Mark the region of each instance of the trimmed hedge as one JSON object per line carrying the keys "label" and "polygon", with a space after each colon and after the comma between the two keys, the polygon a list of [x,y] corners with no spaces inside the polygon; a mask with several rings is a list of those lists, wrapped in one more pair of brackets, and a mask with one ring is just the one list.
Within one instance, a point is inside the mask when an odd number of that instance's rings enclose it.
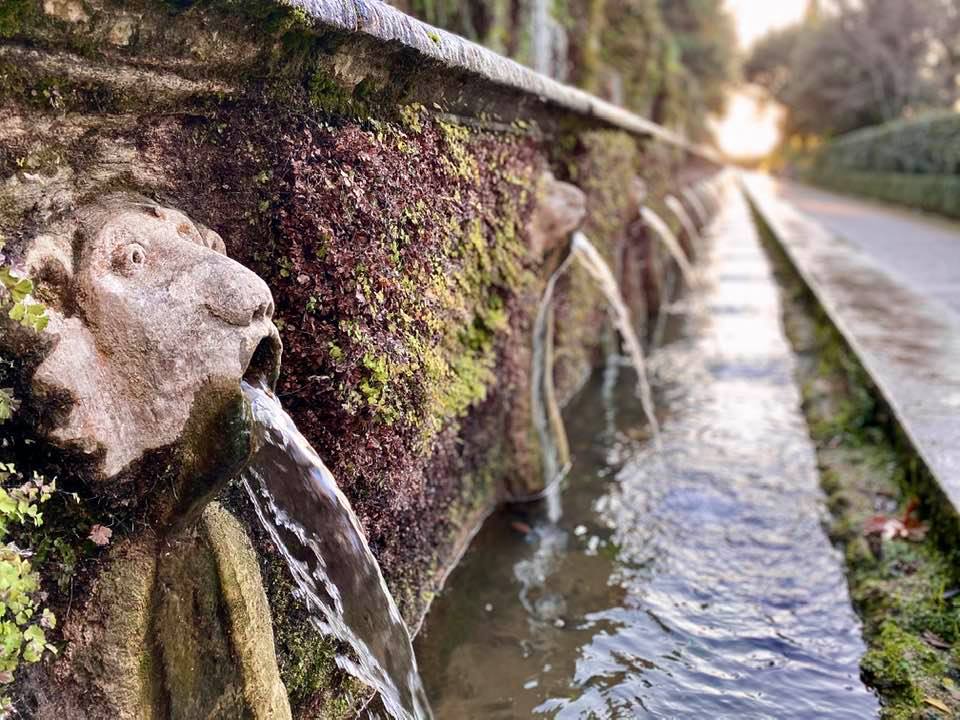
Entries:
{"label": "trimmed hedge", "polygon": [[888,202],[904,205],[960,219],[960,175],[925,175],[901,173],[885,173],[827,170],[820,168],[812,170],[807,179],[817,185],[842,192],[860,195]]}
{"label": "trimmed hedge", "polygon": [[828,143],[817,154],[814,161],[816,167],[833,171],[863,171],[883,173],[901,173],[927,175],[960,175],[960,113],[950,111],[927,115],[916,119],[899,121],[850,133]]}
{"label": "trimmed hedge", "polygon": [[960,113],[949,111],[931,114],[912,120],[902,120],[850,133],[827,143],[815,153],[804,175],[808,181],[827,188],[908,206],[960,219]]}

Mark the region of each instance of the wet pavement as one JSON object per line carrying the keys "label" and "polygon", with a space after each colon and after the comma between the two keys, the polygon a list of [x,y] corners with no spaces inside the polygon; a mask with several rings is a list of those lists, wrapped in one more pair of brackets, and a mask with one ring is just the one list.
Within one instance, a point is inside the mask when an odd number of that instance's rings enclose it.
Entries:
{"label": "wet pavement", "polygon": [[802,185],[777,181],[775,188],[777,195],[820,224],[835,235],[844,239],[874,259],[880,267],[898,279],[900,283],[944,304],[960,317],[960,224],[926,214],[829,193]]}
{"label": "wet pavement", "polygon": [[[907,218],[899,213],[800,188],[779,186],[765,176],[753,175],[745,178],[750,194],[800,274],[855,353],[887,401],[907,435],[955,509],[960,509],[960,315],[952,303],[956,291],[945,291],[945,278],[960,276],[960,237],[955,235],[957,246],[950,244],[945,225],[936,233],[938,226]],[[849,234],[840,236],[812,218],[807,212],[829,215],[827,222],[838,228],[847,226]],[[783,201],[786,197],[797,201],[804,212]],[[865,208],[877,214],[871,218]]]}
{"label": "wet pavement", "polygon": [[877,716],[877,698],[859,680],[859,661],[864,651],[858,621],[850,605],[840,557],[823,533],[824,500],[794,378],[795,359],[782,331],[778,291],[743,199],[733,194],[707,235],[700,262],[702,281],[674,340],[650,355],[662,427],[659,450],[650,440],[630,369],[614,366],[587,386],[565,413],[574,462],[564,488],[559,522],[533,510],[498,513],[488,521],[432,609],[415,647],[436,717],[494,720],[512,718],[730,718],[756,720],[866,719]]}

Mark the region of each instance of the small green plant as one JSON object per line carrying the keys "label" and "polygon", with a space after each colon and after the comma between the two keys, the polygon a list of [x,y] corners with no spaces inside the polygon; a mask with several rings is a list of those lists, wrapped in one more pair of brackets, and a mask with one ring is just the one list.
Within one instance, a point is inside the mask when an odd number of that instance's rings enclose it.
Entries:
{"label": "small green plant", "polygon": [[399,108],[399,112],[402,123],[405,127],[418,134],[423,133],[423,124],[422,120],[425,109],[423,105],[419,103],[412,103],[407,105],[403,105]]}
{"label": "small green plant", "polygon": [[[56,616],[47,608],[41,606],[40,576],[30,562],[31,551],[19,548],[11,539],[11,534],[19,527],[39,527],[44,523],[41,508],[55,490],[55,481],[49,481],[34,471],[30,477],[17,469],[13,463],[0,461],[0,684],[10,684],[21,663],[36,663],[47,653],[56,653],[54,646],[47,642],[46,631],[56,627]],[[11,319],[36,332],[42,332],[49,322],[45,306],[33,299],[34,286],[31,280],[18,274],[9,265],[1,264],[0,269],[0,308],[9,307],[8,314]],[[0,424],[9,420],[17,410],[19,404],[11,389],[3,387],[0,391]],[[10,697],[2,696],[0,700],[0,720],[9,717],[13,707]],[[0,252],[4,244],[0,237]]]}
{"label": "small green plant", "polygon": [[7,266],[0,268],[0,283],[6,291],[7,296],[11,303],[9,317],[26,327],[31,328],[38,332],[42,331],[47,326],[48,320],[44,304],[32,301],[33,283],[29,278],[20,278]]}

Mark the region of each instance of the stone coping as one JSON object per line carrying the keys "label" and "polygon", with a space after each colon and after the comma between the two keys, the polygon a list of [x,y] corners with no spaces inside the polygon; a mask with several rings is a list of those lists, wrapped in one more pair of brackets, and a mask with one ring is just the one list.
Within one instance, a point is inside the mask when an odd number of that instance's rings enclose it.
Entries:
{"label": "stone coping", "polygon": [[556,105],[566,110],[637,135],[651,137],[684,150],[710,162],[721,163],[719,156],[709,147],[693,144],[681,135],[629,111],[583,91],[557,81],[459,36],[420,21],[378,0],[287,0],[287,4],[300,8],[319,24],[343,31],[363,34],[393,46],[400,45],[455,72],[466,72],[496,86],[536,97],[540,103]]}
{"label": "stone coping", "polygon": [[907,436],[955,511],[960,511],[960,325],[946,306],[908,287],[882,269],[868,254],[833,234],[777,197],[768,177],[751,175],[742,177],[746,192],[801,276],[872,379]]}

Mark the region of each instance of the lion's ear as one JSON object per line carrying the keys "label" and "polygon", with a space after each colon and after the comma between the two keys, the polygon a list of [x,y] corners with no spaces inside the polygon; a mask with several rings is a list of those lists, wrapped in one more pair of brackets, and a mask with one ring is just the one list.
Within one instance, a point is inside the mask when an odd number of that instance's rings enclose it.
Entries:
{"label": "lion's ear", "polygon": [[222,238],[218,233],[207,227],[202,225],[197,225],[204,240],[204,245],[218,253],[223,255],[227,255],[225,243]]}

